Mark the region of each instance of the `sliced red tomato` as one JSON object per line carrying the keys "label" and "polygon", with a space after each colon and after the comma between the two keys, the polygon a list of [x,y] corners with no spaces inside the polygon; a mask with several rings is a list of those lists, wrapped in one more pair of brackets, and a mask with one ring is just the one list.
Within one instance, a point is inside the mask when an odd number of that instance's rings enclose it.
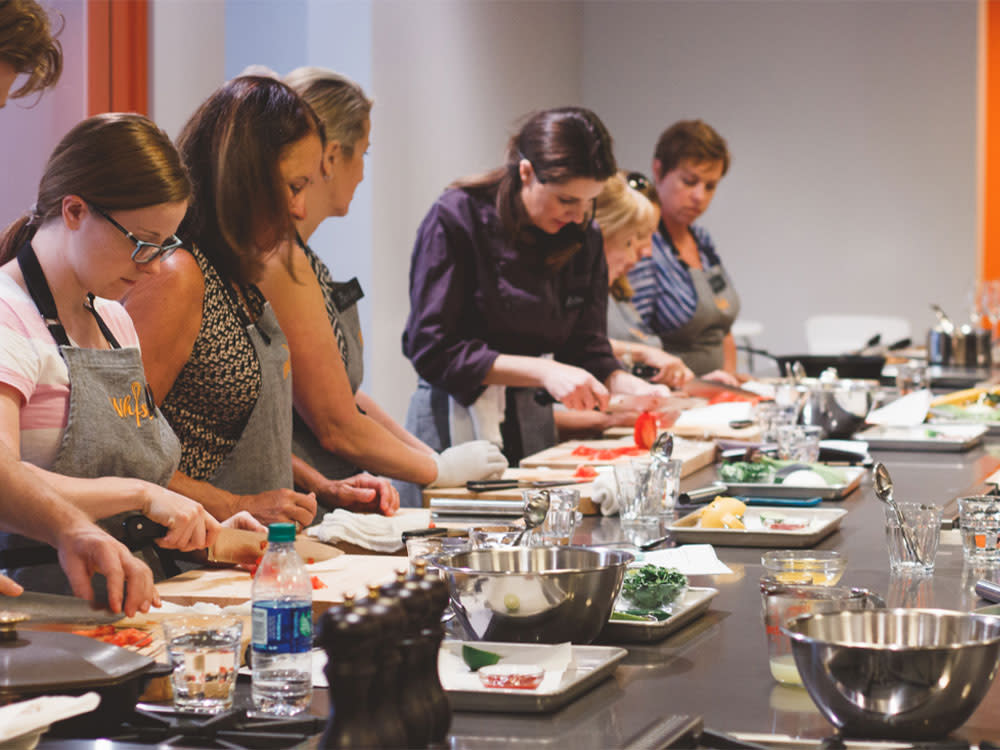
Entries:
{"label": "sliced red tomato", "polygon": [[658,422],[655,414],[648,412],[643,412],[637,417],[634,427],[634,438],[636,446],[645,450],[650,450],[655,442],[658,434]]}
{"label": "sliced red tomato", "polygon": [[596,451],[593,449],[585,445],[580,445],[572,451],[571,455],[586,458],[593,458]]}
{"label": "sliced red tomato", "polygon": [[314,575],[310,577],[312,588],[315,590],[327,588],[327,586],[318,576]]}
{"label": "sliced red tomato", "polygon": [[574,478],[587,479],[592,479],[598,476],[596,469],[589,465],[585,464],[581,464],[576,470],[574,474]]}

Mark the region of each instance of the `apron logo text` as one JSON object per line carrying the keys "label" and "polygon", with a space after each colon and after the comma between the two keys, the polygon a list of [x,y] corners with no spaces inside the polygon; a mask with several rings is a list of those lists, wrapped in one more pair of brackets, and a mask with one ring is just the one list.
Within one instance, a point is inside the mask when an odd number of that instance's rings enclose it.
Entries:
{"label": "apron logo text", "polygon": [[142,384],[135,380],[131,385],[131,394],[120,398],[108,396],[115,411],[120,418],[135,417],[136,426],[141,427],[142,419],[152,419],[153,417],[146,399],[142,398],[143,392]]}

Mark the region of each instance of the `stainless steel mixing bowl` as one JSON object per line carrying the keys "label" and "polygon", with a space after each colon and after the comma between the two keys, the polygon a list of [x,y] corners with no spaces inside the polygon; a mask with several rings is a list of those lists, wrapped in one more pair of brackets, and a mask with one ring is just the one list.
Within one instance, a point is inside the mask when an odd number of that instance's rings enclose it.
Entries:
{"label": "stainless steel mixing bowl", "polygon": [[1000,649],[1000,618],[971,613],[929,609],[887,609],[806,615],[789,621],[782,629],[790,638],[797,668],[808,692],[824,716],[847,736],[855,737],[917,740],[942,738],[965,722],[986,694],[996,674]]}
{"label": "stainless steel mixing bowl", "polygon": [[435,557],[434,564],[441,569],[449,584],[453,608],[472,638],[496,641],[587,644],[594,640],[608,621],[627,566],[635,558],[632,553],[620,550],[563,546],[500,548],[469,551]]}

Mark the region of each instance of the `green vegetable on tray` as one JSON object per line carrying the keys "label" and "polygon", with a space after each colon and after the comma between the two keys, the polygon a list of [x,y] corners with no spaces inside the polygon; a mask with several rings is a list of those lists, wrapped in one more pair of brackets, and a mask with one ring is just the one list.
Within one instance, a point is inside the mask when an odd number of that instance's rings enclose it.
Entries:
{"label": "green vegetable on tray", "polygon": [[637,614],[646,614],[670,605],[688,585],[687,577],[674,568],[667,568],[651,564],[647,564],[637,569],[631,569],[626,572],[622,588],[622,597],[636,608],[646,612],[634,612],[628,609],[626,612]]}
{"label": "green vegetable on tray", "polygon": [[767,483],[771,482],[780,483],[780,479],[775,478],[775,473],[783,468],[799,464],[818,474],[828,486],[846,484],[847,478],[841,470],[821,463],[802,464],[796,461],[776,459],[766,455],[758,455],[754,461],[727,462],[722,464],[719,469],[720,480],[731,484],[740,483]]}
{"label": "green vegetable on tray", "polygon": [[462,645],[462,657],[467,666],[474,672],[485,666],[490,666],[498,663],[502,657],[500,654],[480,649],[466,645]]}

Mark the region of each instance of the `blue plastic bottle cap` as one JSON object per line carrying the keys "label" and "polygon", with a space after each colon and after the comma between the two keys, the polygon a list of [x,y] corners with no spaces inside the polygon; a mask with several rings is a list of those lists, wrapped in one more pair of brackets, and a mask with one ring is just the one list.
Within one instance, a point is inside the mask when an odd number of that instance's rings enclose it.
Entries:
{"label": "blue plastic bottle cap", "polygon": [[273,523],[269,525],[268,542],[294,542],[296,537],[296,524],[284,522],[286,523]]}

